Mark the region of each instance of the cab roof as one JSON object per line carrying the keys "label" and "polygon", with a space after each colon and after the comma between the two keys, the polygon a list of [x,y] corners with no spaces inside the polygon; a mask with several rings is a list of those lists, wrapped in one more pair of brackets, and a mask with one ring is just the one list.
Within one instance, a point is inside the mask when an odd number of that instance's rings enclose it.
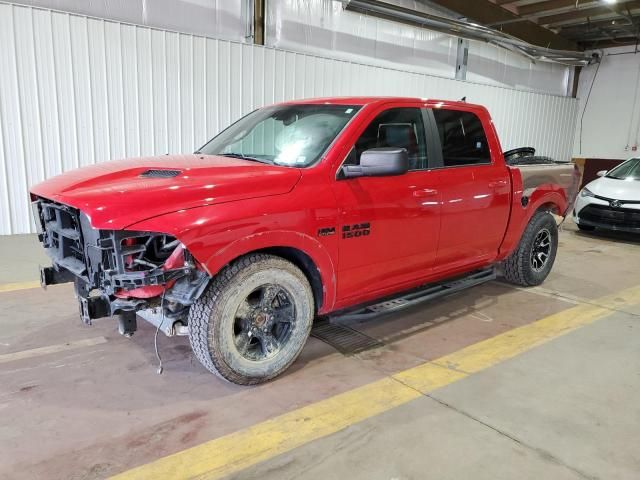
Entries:
{"label": "cab roof", "polygon": [[285,105],[318,104],[351,105],[356,105],[360,106],[389,103],[424,103],[445,105],[451,107],[455,106],[460,107],[481,107],[481,105],[476,105],[466,102],[413,97],[377,96],[347,96],[343,97],[330,97],[316,98],[293,100],[279,103]]}

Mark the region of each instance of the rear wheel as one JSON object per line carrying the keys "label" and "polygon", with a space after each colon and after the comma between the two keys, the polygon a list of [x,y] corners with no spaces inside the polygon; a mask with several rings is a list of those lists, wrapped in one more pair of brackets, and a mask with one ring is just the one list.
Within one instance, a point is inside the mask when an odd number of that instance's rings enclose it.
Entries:
{"label": "rear wheel", "polygon": [[299,355],[309,335],[314,315],[314,300],[310,285],[304,274],[294,265],[279,257],[263,254],[252,254],[241,258],[222,270],[216,277],[201,298],[192,306],[189,316],[189,336],[194,353],[201,363],[210,371],[231,382],[243,385],[251,385],[261,383],[273,378],[285,371]]}
{"label": "rear wheel", "polygon": [[513,284],[525,286],[533,286],[542,284],[553,267],[558,247],[558,229],[554,217],[548,212],[536,212],[532,218],[525,230],[517,248],[504,262],[504,276],[506,280]]}

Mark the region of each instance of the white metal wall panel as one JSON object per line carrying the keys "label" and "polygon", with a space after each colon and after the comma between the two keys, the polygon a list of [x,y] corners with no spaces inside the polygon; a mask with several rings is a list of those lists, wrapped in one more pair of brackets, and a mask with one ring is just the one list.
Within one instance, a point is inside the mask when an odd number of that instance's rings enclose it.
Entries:
{"label": "white metal wall panel", "polygon": [[257,107],[284,100],[320,96],[353,95],[395,95],[455,99],[466,96],[469,102],[485,104],[491,111],[505,149],[526,145],[538,146],[539,152],[565,161],[570,158],[576,115],[576,99],[567,98],[449,79],[440,77],[184,34],[33,8],[0,3],[0,234],[32,232],[27,187],[63,171],[115,158],[193,151],[228,124]]}
{"label": "white metal wall panel", "polygon": [[[449,77],[454,76],[457,57],[458,37],[420,27],[416,27],[344,9],[342,2],[331,0],[270,0],[266,5],[266,44],[273,47],[305,52],[322,56],[330,56],[361,63],[374,63],[381,66],[401,69],[403,65],[411,65],[411,69],[424,73]],[[571,67],[547,62],[534,62],[522,55],[485,42],[470,41],[467,75],[467,80],[488,84],[561,95],[566,94],[570,79]],[[394,4],[412,10],[443,16],[452,15],[416,0],[394,0]]]}
{"label": "white metal wall panel", "polygon": [[85,0],[20,0],[20,4],[52,9],[97,18],[101,18],[155,28],[239,41],[244,41],[247,34],[247,19],[251,14],[248,0],[103,0],[99,1]]}
{"label": "white metal wall panel", "polygon": [[576,130],[574,149],[574,156],[588,158],[625,159],[639,155],[640,141],[640,110],[638,106],[640,101],[640,55],[633,46],[605,49],[601,64],[584,67],[579,79],[578,93],[581,99],[579,109],[583,120]]}

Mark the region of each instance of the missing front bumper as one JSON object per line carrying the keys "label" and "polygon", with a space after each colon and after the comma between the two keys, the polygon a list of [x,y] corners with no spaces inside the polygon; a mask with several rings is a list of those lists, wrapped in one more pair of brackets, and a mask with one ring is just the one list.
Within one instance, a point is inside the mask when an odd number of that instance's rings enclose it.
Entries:
{"label": "missing front bumper", "polygon": [[77,298],[79,303],[79,311],[81,319],[85,324],[91,325],[93,320],[120,315],[125,315],[134,314],[139,310],[147,307],[147,301],[136,299],[112,299],[105,295],[93,295],[85,296],[76,289]]}

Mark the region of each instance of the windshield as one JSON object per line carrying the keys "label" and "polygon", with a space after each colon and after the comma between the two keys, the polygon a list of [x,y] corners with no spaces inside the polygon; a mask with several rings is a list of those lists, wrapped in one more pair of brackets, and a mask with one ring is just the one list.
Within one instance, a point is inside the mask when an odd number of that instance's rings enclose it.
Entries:
{"label": "windshield", "polygon": [[257,110],[244,117],[216,136],[197,152],[208,155],[221,155],[285,166],[306,167],[315,163],[323,154],[332,142],[361,107],[359,106],[315,104],[298,104],[273,106]]}
{"label": "windshield", "polygon": [[640,180],[640,158],[632,158],[621,164],[615,168],[610,171],[605,177],[609,178],[624,180]]}

